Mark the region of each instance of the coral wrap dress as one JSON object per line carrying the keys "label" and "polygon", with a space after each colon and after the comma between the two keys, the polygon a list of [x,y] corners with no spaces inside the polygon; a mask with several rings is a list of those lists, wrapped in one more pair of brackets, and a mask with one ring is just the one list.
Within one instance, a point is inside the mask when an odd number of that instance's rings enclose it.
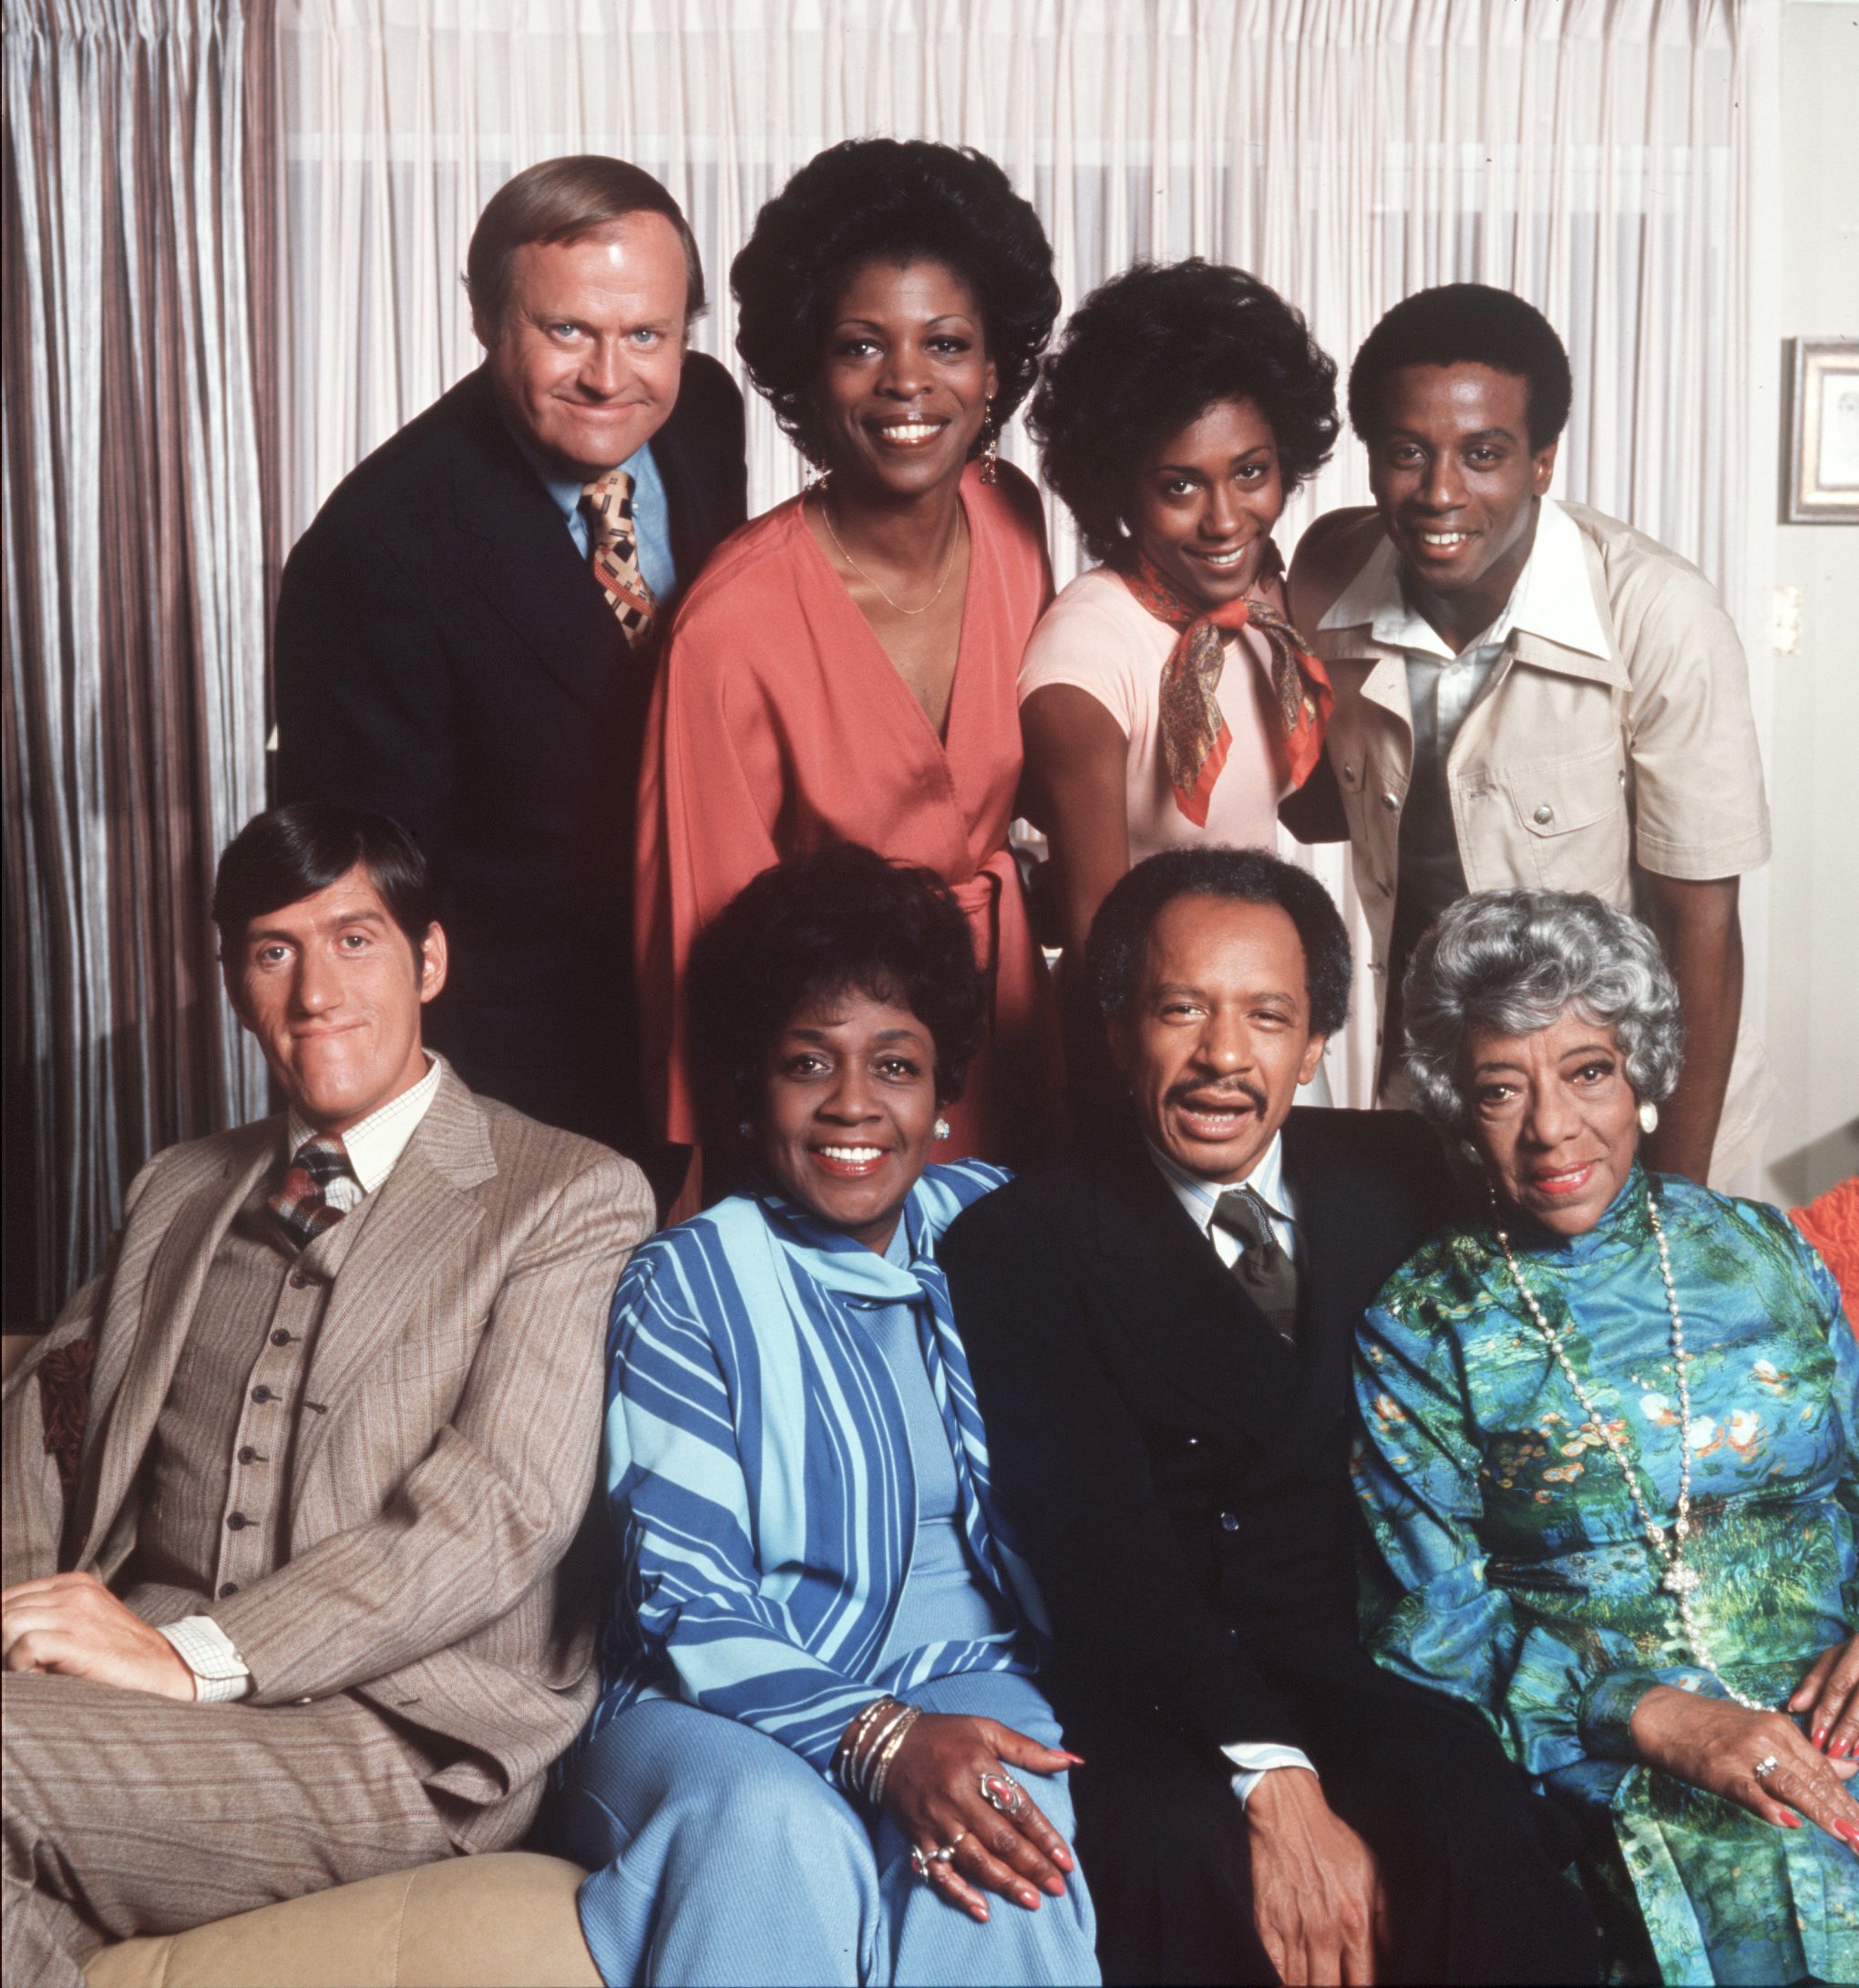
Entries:
{"label": "coral wrap dress", "polygon": [[938,1157],[1023,1163],[1042,1148],[1058,1084],[1049,988],[1007,837],[1022,762],[1015,687],[1022,650],[1053,592],[1037,495],[1026,479],[1003,466],[998,484],[985,485],[971,464],[960,483],[971,544],[960,643],[944,738],[937,734],[791,500],[747,524],[721,546],[677,613],[648,719],[637,840],[636,939],[645,1085],[665,1138],[683,1146],[700,1142],[700,1090],[693,1066],[682,993],[690,948],[701,928],[764,868],[836,840],[856,841],[933,871],[948,882],[967,917],[991,990],[991,1031]]}

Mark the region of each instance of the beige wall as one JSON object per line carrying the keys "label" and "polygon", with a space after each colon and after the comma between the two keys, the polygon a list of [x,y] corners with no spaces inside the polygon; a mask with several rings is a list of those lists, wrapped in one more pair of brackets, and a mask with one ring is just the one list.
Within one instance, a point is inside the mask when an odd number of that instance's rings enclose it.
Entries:
{"label": "beige wall", "polygon": [[[1768,976],[1765,1034],[1779,1087],[1763,1194],[1797,1204],[1859,1169],[1859,525],[1772,526],[1774,586],[1801,590],[1802,621],[1799,654],[1773,655],[1770,767],[1776,850],[1766,889]],[[1859,7],[1790,0],[1783,12],[1782,140],[1777,172],[1782,206],[1778,280],[1781,336],[1859,336]],[[1778,383],[1786,355],[1774,356]]]}

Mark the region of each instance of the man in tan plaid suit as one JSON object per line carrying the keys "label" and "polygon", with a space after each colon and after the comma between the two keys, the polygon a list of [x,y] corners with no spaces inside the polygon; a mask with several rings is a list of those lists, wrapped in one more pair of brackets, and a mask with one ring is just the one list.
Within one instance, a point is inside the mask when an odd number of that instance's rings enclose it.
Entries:
{"label": "man in tan plaid suit", "polygon": [[604,1317],[620,1267],[652,1222],[652,1195],[630,1161],[474,1095],[420,1044],[421,1008],[445,981],[446,945],[419,852],[392,822],[314,803],[258,817],[221,858],[214,904],[229,993],[263,1048],[290,1114],[167,1150],[137,1177],[113,1255],[8,1385],[4,1411],[5,1975],[8,1984],[79,1983],[83,1961],[104,1939],[173,1931],[320,1888],[519,1839],[535,1813],[546,1768],[574,1735],[593,1698],[591,1611],[570,1591],[562,1563],[589,1499],[599,1432]]}

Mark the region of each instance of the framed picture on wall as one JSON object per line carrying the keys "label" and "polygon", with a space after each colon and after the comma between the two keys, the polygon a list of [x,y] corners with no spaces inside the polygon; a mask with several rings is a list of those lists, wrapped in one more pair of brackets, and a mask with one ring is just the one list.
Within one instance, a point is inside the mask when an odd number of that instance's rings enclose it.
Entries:
{"label": "framed picture on wall", "polygon": [[1792,340],[1792,432],[1784,499],[1785,522],[1859,522],[1859,338],[1798,339]]}

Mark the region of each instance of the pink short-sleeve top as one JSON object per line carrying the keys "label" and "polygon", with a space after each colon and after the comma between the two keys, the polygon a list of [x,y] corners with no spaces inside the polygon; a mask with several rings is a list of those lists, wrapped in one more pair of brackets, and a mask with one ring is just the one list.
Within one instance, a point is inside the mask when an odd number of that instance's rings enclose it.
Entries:
{"label": "pink short-sleeve top", "polygon": [[1108,710],[1128,740],[1125,798],[1131,864],[1166,849],[1205,842],[1276,847],[1278,803],[1283,791],[1270,742],[1270,653],[1264,639],[1249,629],[1226,636],[1227,659],[1217,696],[1231,734],[1231,749],[1211,796],[1205,828],[1197,828],[1177,807],[1169,779],[1160,732],[1160,686],[1163,668],[1177,639],[1176,631],[1141,607],[1114,571],[1099,566],[1077,577],[1060,592],[1036,625],[1021,662],[1016,692],[1022,706],[1034,690],[1051,685],[1070,685],[1088,693]]}

